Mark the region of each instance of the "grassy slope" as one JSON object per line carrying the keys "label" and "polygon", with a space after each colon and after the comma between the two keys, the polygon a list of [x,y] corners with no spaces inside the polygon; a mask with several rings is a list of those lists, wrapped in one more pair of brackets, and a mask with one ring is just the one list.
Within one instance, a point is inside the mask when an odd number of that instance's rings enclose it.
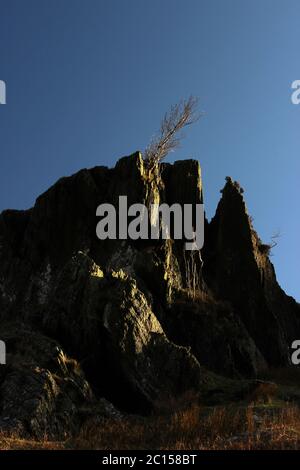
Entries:
{"label": "grassy slope", "polygon": [[260,386],[242,401],[214,406],[206,406],[199,404],[199,399],[188,395],[185,400],[178,403],[170,403],[166,406],[160,405],[158,414],[148,417],[137,417],[129,416],[119,421],[110,419],[100,421],[91,419],[82,427],[78,435],[63,442],[51,442],[46,439],[42,442],[21,440],[13,437],[0,436],[0,449],[99,449],[112,450],[139,449],[190,450],[213,449],[300,449],[300,384],[298,370],[291,372],[284,370],[270,373],[267,379],[275,379],[280,385],[269,384]]}

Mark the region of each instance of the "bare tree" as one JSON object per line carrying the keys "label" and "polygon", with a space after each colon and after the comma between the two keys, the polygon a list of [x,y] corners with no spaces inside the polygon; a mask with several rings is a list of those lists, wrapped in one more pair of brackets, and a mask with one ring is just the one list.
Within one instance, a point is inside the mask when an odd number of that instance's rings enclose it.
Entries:
{"label": "bare tree", "polygon": [[280,230],[279,230],[273,234],[271,238],[272,241],[270,245],[271,245],[271,248],[273,248],[278,245],[278,240],[281,236]]}
{"label": "bare tree", "polygon": [[180,134],[183,128],[192,124],[200,118],[200,114],[198,112],[198,98],[191,96],[186,100],[184,100],[172,106],[169,112],[167,112],[162,120],[159,132],[152,140],[144,152],[144,160],[151,166],[152,166],[162,161],[170,152],[175,150],[180,144],[181,139],[184,137]]}

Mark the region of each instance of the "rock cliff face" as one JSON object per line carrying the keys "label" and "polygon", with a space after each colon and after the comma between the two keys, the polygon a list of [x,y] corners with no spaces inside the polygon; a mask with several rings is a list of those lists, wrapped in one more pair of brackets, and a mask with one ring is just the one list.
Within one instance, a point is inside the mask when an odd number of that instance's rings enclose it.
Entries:
{"label": "rock cliff face", "polygon": [[178,240],[99,240],[96,236],[96,207],[102,203],[111,203],[117,207],[119,195],[127,195],[129,203],[202,203],[202,181],[198,162],[191,160],[162,165],[151,172],[145,168],[140,153],[120,159],[113,169],[97,167],[60,180],[37,200],[35,206],[27,211],[3,211],[0,216],[0,339],[7,342],[7,365],[0,366],[0,428],[17,430],[22,434],[64,436],[81,423],[86,409],[99,413],[120,416],[113,405],[124,411],[143,413],[150,411],[160,400],[179,396],[193,390],[200,394],[214,388],[214,373],[237,379],[254,377],[269,366],[288,365],[290,344],[300,333],[300,306],[280,289],[267,251],[253,228],[239,187],[228,178],[214,218],[205,224],[205,242],[202,253],[185,251],[183,242]]}

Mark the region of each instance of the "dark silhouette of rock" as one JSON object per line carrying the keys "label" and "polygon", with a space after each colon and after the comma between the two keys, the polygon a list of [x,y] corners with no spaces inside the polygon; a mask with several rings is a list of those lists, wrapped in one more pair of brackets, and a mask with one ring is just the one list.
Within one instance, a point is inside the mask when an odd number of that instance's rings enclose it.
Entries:
{"label": "dark silhouette of rock", "polygon": [[268,366],[289,365],[289,346],[300,332],[299,305],[279,288],[268,253],[253,228],[239,186],[228,178],[215,216],[210,223],[205,220],[205,242],[202,253],[185,251],[183,240],[99,240],[96,236],[96,207],[102,203],[111,203],[118,207],[118,196],[128,195],[128,204],[142,203],[149,207],[151,203],[202,203],[202,181],[198,161],[188,160],[149,169],[145,168],[140,152],[118,160],[115,168],[98,167],[82,170],[70,177],[61,179],[37,199],[34,207],[27,211],[5,211],[0,214],[0,339],[7,341],[7,366],[0,366],[0,427],[41,437],[45,433],[52,436],[63,436],[79,426],[84,416],[96,412],[121,416],[112,405],[127,412],[147,413],[161,400],[180,396],[192,390],[211,402],[218,395],[236,397],[249,388],[244,378],[255,377]]}
{"label": "dark silhouette of rock", "polygon": [[282,291],[277,282],[273,265],[270,261],[268,254],[260,249],[262,243],[253,227],[244,202],[243,197],[237,184],[228,179],[227,183],[222,191],[222,197],[214,217],[208,227],[205,248],[205,274],[207,281],[215,295],[219,299],[225,299],[231,303],[236,313],[242,321],[268,363],[273,366],[285,365],[289,364],[289,347],[300,329],[299,305]]}

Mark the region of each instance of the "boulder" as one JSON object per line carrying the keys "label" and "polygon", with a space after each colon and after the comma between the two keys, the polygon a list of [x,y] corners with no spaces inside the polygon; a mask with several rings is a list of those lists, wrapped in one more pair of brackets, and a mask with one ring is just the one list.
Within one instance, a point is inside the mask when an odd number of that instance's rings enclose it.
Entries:
{"label": "boulder", "polygon": [[38,439],[44,439],[47,435],[48,439],[61,439],[65,438],[77,429],[80,423],[79,410],[81,406],[92,404],[94,400],[92,391],[78,362],[68,356],[56,341],[34,331],[26,325],[18,323],[1,325],[1,336],[6,343],[7,355],[7,366],[0,366],[0,429],[10,433],[15,436],[27,437],[32,436]]}

